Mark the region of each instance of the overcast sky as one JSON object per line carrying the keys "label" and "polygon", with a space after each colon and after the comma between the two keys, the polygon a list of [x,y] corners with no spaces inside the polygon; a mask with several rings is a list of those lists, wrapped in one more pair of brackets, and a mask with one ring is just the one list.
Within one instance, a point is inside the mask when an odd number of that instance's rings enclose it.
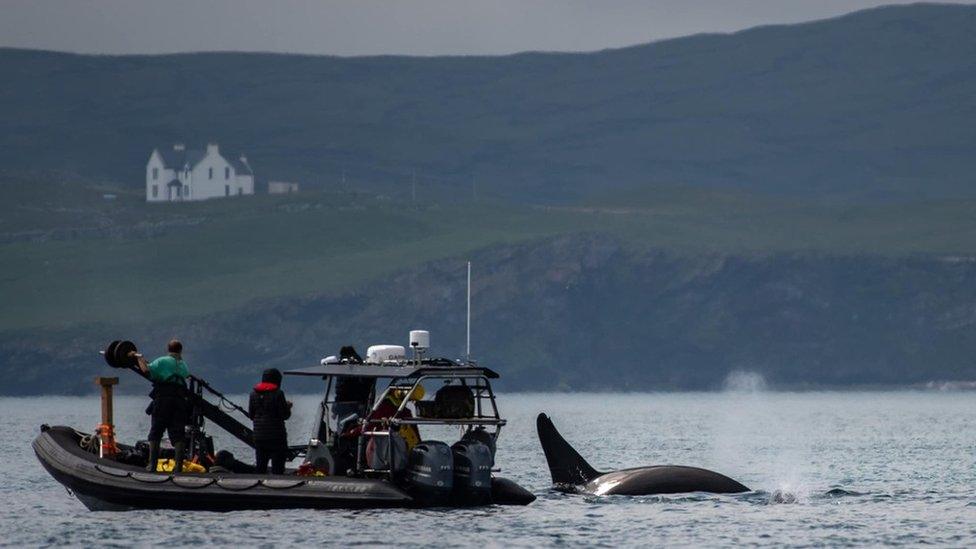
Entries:
{"label": "overcast sky", "polygon": [[873,6],[908,1],[842,0],[611,0],[586,2],[573,0],[424,0],[356,1],[271,0],[0,0],[0,46],[48,49],[92,53],[150,53],[213,50],[264,51],[343,55],[401,54],[416,55],[467,54],[501,54],[532,50],[561,51],[588,51],[629,45],[702,32],[727,32],[769,23],[790,23],[830,17]]}

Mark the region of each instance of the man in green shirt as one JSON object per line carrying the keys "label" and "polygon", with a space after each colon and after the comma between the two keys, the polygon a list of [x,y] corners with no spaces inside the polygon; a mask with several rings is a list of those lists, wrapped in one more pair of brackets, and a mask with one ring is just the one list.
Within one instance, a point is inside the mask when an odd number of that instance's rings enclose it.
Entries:
{"label": "man in green shirt", "polygon": [[186,379],[189,375],[188,368],[182,357],[182,343],[174,338],[167,345],[168,354],[158,358],[147,364],[143,357],[136,356],[139,368],[153,383],[151,411],[151,425],[148,437],[150,452],[147,470],[155,473],[161,439],[164,431],[168,432],[169,438],[175,449],[175,460],[174,473],[181,472],[185,449],[185,429],[187,421]]}

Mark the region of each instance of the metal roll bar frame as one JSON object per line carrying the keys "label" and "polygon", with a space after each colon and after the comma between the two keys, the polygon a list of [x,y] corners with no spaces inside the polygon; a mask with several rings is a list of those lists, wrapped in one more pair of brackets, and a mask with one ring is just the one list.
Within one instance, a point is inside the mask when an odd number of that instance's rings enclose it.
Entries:
{"label": "metal roll bar frame", "polygon": [[[375,387],[370,396],[372,404],[365,417],[358,419],[359,430],[356,443],[356,457],[354,473],[365,476],[382,477],[394,480],[394,445],[389,443],[386,448],[388,468],[371,469],[365,461],[365,452],[369,439],[376,437],[392,437],[403,425],[450,425],[467,426],[469,431],[476,427],[493,427],[494,431],[490,433],[493,440],[497,440],[502,428],[508,422],[500,417],[494,392],[488,377],[483,372],[461,373],[454,369],[440,374],[429,370],[418,376],[391,378],[387,387],[375,398]],[[402,417],[410,400],[408,396],[420,385],[429,380],[455,380],[472,389],[475,407],[475,415],[467,418],[440,418]],[[326,382],[326,392],[319,409],[319,441],[331,445],[340,433],[335,433],[326,421],[331,414],[331,406],[341,401],[328,400],[334,383],[329,375]],[[382,404],[393,391],[403,391],[404,397],[393,415],[381,418],[372,418]]]}

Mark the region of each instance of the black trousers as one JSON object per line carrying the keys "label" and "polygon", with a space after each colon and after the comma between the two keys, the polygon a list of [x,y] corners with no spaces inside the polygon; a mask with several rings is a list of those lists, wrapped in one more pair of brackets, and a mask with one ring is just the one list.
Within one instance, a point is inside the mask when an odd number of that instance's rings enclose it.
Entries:
{"label": "black trousers", "polygon": [[174,444],[184,440],[187,417],[186,409],[187,405],[184,398],[173,396],[161,396],[154,399],[152,404],[151,425],[148,437],[149,441],[160,441],[164,432],[168,432],[170,441]]}
{"label": "black trousers", "polygon": [[273,474],[283,474],[288,451],[288,446],[279,445],[271,447],[266,447],[258,446],[255,448],[256,460],[256,474],[267,474],[269,459],[271,463],[271,469]]}

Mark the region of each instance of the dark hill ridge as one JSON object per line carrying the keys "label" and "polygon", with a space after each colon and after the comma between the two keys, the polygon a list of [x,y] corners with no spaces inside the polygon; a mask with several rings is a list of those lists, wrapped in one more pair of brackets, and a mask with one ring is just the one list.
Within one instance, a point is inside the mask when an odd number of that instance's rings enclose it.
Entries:
{"label": "dark hill ridge", "polygon": [[[609,237],[572,235],[492,248],[474,255],[474,357],[502,373],[505,390],[631,390],[714,389],[732,371],[760,372],[775,387],[831,387],[898,385],[975,379],[976,263],[971,257],[887,257],[808,253],[682,254],[658,249],[638,250]],[[464,354],[464,261],[443,260],[408,269],[353,290],[254,302],[240,309],[174,323],[118,327],[92,326],[68,332],[34,330],[28,333],[0,333],[0,375],[18,382],[0,386],[0,394],[92,392],[91,377],[108,370],[97,354],[98,346],[121,336],[133,338],[152,355],[175,333],[184,339],[191,368],[225,390],[244,391],[263,367],[304,367],[348,344],[402,343],[409,329],[430,328],[436,353],[456,357]],[[143,390],[137,382],[124,383],[127,391]],[[315,383],[294,386],[313,390]]]}
{"label": "dark hill ridge", "polygon": [[149,150],[160,143],[217,139],[229,149],[247,152],[259,176],[335,184],[345,169],[355,184],[406,188],[412,169],[461,187],[477,179],[481,190],[526,200],[561,200],[616,186],[634,186],[652,182],[746,186],[774,192],[882,198],[976,195],[971,176],[976,165],[976,6],[913,5],[874,9],[808,24],[763,27],[728,35],[702,35],[628,48],[581,54],[529,53],[504,57],[348,58],[229,53],[146,56],[90,56],[0,49],[0,164],[12,169],[46,168],[112,178],[138,187]]}

